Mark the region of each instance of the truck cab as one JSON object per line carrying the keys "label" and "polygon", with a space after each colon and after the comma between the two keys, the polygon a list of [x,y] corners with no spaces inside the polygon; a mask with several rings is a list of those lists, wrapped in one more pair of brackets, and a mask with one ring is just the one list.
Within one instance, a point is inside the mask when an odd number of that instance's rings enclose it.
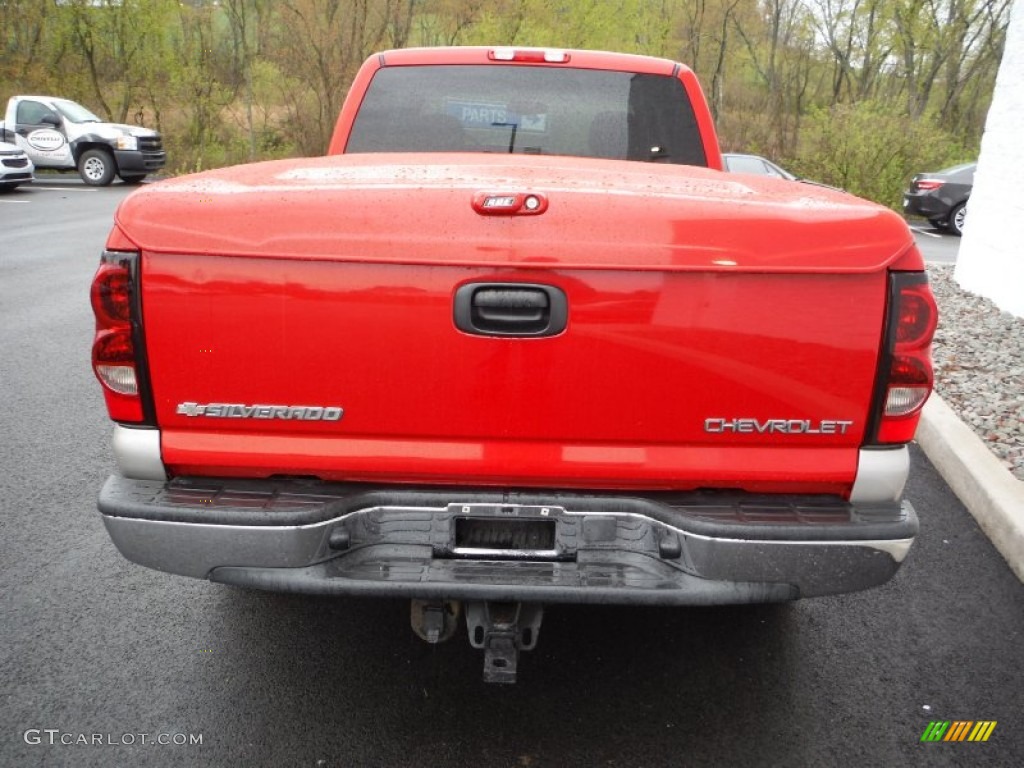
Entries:
{"label": "truck cab", "polygon": [[0,125],[0,139],[16,144],[25,151],[37,169],[78,172],[85,183],[94,186],[108,186],[117,175],[126,183],[139,183],[146,175],[162,168],[167,160],[160,134],[154,130],[136,126],[105,122],[85,107],[73,101],[51,96],[24,95],[12,97],[8,102],[4,121]]}

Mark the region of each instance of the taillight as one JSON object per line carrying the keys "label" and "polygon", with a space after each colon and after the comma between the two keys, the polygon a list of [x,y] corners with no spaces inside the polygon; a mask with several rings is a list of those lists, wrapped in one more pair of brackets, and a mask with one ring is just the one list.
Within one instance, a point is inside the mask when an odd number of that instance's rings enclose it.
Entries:
{"label": "taillight", "polygon": [[926,179],[922,180],[917,180],[913,182],[914,189],[918,191],[933,191],[943,186],[945,182],[940,180],[933,180]]}
{"label": "taillight", "polygon": [[875,400],[874,431],[875,442],[881,444],[895,444],[909,442],[915,434],[921,410],[933,388],[933,372],[931,356],[931,343],[938,320],[937,308],[925,274],[921,272],[891,273],[888,317]]}
{"label": "taillight", "polygon": [[141,369],[136,342],[139,337],[133,275],[136,263],[136,253],[105,251],[101,258],[101,263],[93,279],[91,291],[91,300],[96,322],[96,330],[92,350],[93,369],[102,385],[110,417],[116,421],[130,423],[144,423],[146,419],[140,383]]}
{"label": "taillight", "polygon": [[91,295],[92,305],[97,319],[107,325],[130,323],[131,298],[130,285],[130,274],[128,268],[119,264],[101,263],[93,280]]}

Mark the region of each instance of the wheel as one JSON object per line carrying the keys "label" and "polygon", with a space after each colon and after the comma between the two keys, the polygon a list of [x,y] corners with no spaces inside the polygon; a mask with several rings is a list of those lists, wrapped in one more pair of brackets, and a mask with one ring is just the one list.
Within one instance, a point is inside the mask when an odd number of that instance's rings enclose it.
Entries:
{"label": "wheel", "polygon": [[96,186],[108,186],[112,181],[116,171],[114,160],[110,153],[100,149],[90,149],[83,153],[79,160],[78,169],[81,177],[87,185]]}
{"label": "wheel", "polygon": [[145,178],[147,174],[131,174],[121,173],[119,175],[123,183],[126,184],[132,185],[141,183]]}
{"label": "wheel", "polygon": [[964,225],[966,216],[966,201],[956,206],[951,212],[949,218],[949,228],[952,233],[958,236],[962,235]]}

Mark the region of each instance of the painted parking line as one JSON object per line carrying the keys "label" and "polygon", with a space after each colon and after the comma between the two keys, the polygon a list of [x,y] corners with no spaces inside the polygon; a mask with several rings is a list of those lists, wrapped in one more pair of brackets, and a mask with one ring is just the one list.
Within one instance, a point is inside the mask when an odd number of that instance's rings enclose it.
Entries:
{"label": "painted parking line", "polygon": [[29,200],[13,199],[9,199],[0,197],[0,203],[29,203]]}
{"label": "painted parking line", "polygon": [[36,184],[31,184],[31,190],[48,191],[58,191],[81,192],[86,192],[93,193],[98,191],[97,189],[68,186],[43,186]]}
{"label": "painted parking line", "polygon": [[909,227],[913,232],[935,238],[939,238],[942,239],[943,235],[936,233],[919,229],[915,227]]}

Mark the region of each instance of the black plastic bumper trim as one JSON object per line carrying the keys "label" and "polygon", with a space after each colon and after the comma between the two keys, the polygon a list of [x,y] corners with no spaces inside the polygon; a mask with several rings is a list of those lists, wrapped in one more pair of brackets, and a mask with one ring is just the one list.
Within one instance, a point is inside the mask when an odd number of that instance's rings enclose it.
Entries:
{"label": "black plastic bumper trim", "polygon": [[[219,567],[210,572],[210,581],[266,591],[315,595],[513,602],[530,602],[544,604],[592,604],[648,606],[700,606],[786,602],[800,598],[799,589],[792,584],[718,581],[698,577],[676,570],[665,569],[656,583],[630,583],[621,573],[627,570],[624,563],[595,565],[594,573],[614,573],[604,584],[594,582],[599,576],[588,578],[578,564],[554,564],[553,567],[567,569],[569,577],[543,584],[526,576],[516,584],[505,571],[503,584],[472,579],[471,570],[484,571],[488,564],[451,561],[435,561],[429,566],[411,562],[409,571],[394,573],[396,568],[371,573],[368,569],[345,571],[343,558],[302,568],[267,568]],[[578,577],[582,584],[569,583]]]}

